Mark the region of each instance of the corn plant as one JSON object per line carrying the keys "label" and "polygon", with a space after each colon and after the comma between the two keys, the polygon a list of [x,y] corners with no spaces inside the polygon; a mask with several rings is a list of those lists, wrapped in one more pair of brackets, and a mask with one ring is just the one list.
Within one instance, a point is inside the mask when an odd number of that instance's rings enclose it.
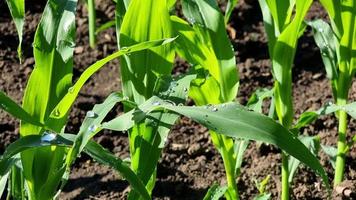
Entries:
{"label": "corn plant", "polygon": [[[281,124],[287,128],[291,128],[293,117],[292,84],[292,66],[295,54],[297,42],[298,38],[304,29],[303,20],[312,2],[311,0],[302,0],[298,1],[290,0],[281,2],[273,0],[259,0],[260,6],[262,11],[265,28],[267,34],[269,54],[272,62],[272,70],[275,81],[274,88],[274,102],[277,115]],[[282,152],[282,190],[281,199],[284,200],[289,199],[289,184],[288,179],[289,175],[288,164],[288,155]],[[292,18],[292,14],[295,7],[295,13]]]}
{"label": "corn plant", "polygon": [[[20,134],[21,138],[9,146],[1,158],[1,168],[2,188],[4,188],[8,177],[10,178],[9,191],[9,197],[16,199],[53,199],[58,189],[63,187],[68,177],[70,166],[92,137],[95,130],[95,123],[100,123],[108,112],[102,106],[99,110],[104,110],[99,117],[88,115],[81,128],[81,132],[71,140],[65,139],[64,128],[70,108],[84,83],[106,63],[122,55],[132,52],[139,51],[152,47],[168,43],[172,40],[160,40],[138,44],[115,53],[97,62],[85,70],[73,87],[71,82],[73,63],[74,35],[75,31],[74,17],[76,5],[76,1],[64,1],[50,0],[47,4],[36,32],[33,46],[36,65],[28,81],[23,101],[23,107],[19,106],[2,92],[0,96],[1,108],[21,120]],[[93,142],[87,153],[104,163],[111,165],[124,174],[136,189],[146,200],[149,195],[144,186],[134,173],[120,161]],[[121,102],[121,97],[115,100]]]}
{"label": "corn plant", "polygon": [[[124,114],[119,116],[108,122],[101,124],[101,128],[119,131],[125,131],[137,125],[140,121],[144,121],[148,119],[156,119],[153,115],[160,112],[181,114],[199,123],[216,132],[231,138],[240,138],[248,140],[254,140],[276,145],[320,174],[327,187],[328,187],[328,180],[325,172],[317,159],[291,132],[281,125],[270,118],[261,114],[251,111],[237,103],[233,102],[211,106],[191,106],[175,105],[170,99],[166,100],[157,96],[153,96],[144,103],[133,108]],[[228,187],[223,187],[213,186],[207,195],[207,200],[210,195],[217,195],[217,192],[224,194],[221,190],[226,191]],[[167,84],[168,91],[181,91],[181,88]],[[165,124],[168,126],[173,124]]]}
{"label": "corn plant", "polygon": [[[334,99],[337,105],[342,106],[347,104],[349,91],[355,73],[356,65],[356,25],[356,2],[352,0],[339,1],[322,0],[320,1],[330,16],[331,27],[327,23],[320,20],[314,21],[309,23],[313,28],[315,40],[320,49],[322,57],[328,77],[330,80]],[[345,157],[353,141],[348,142],[346,139],[347,133],[347,125],[348,117],[345,110],[340,110],[337,115],[339,123],[338,130],[339,134],[337,146],[334,181],[334,187],[340,183],[344,179]]]}
{"label": "corn plant", "polygon": [[[201,105],[216,104],[233,101],[237,95],[238,85],[238,72],[236,68],[236,64],[233,50],[225,30],[224,16],[221,13],[215,1],[210,0],[206,1],[182,0],[183,12],[189,23],[176,16],[171,17],[176,31],[179,36],[176,49],[179,55],[185,59],[194,66],[193,70],[199,73],[199,77],[192,84],[189,95],[197,105]],[[228,137],[219,134],[211,129],[210,134],[214,144],[223,158],[228,186],[227,191],[225,195],[227,199],[234,199],[238,198],[238,191],[236,181],[237,156],[235,150],[236,145],[234,140]]]}

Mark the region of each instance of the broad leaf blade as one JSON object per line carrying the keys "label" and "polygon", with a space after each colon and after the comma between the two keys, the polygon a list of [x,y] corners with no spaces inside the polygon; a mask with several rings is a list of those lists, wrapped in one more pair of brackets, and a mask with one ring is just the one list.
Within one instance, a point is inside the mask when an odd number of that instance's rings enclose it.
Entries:
{"label": "broad leaf blade", "polygon": [[[210,75],[218,82],[220,89],[220,102],[225,102],[234,100],[237,94],[238,86],[238,72],[236,69],[236,62],[233,49],[225,28],[224,17],[221,13],[218,6],[214,0],[184,0],[182,3],[184,15],[192,25],[192,28],[183,21],[178,18],[172,18],[175,22],[174,27],[176,31],[181,37],[177,41],[180,49],[178,53],[189,62],[195,65],[200,66],[209,71]],[[203,105],[204,103],[195,101],[199,105]]]}
{"label": "broad leaf blade", "polygon": [[[328,189],[329,187],[328,179],[325,172],[318,160],[296,137],[284,127],[267,116],[246,110],[244,107],[235,103],[230,103],[213,106],[201,106],[197,107],[181,106],[175,106],[156,97],[153,97],[145,103],[138,107],[141,109],[135,112],[125,113],[128,115],[123,118],[121,116],[106,124],[103,124],[103,128],[108,128],[110,129],[116,125],[121,128],[124,123],[130,123],[132,127],[136,120],[140,121],[151,112],[159,108],[164,108],[188,117],[212,130],[227,136],[237,138],[260,141],[276,145],[290,155],[296,158],[317,172],[318,172]],[[152,105],[152,102],[156,102],[159,101],[160,105]]]}
{"label": "broad leaf blade", "polygon": [[[172,51],[171,45],[161,46],[126,56],[122,59],[120,68],[121,72],[121,79],[123,87],[123,94],[140,105],[142,103],[147,99],[153,95],[153,87],[158,75],[170,75],[173,67],[174,51]],[[148,0],[144,1],[136,0],[131,0],[120,28],[120,46],[130,46],[142,42],[172,37],[173,35],[168,9],[166,4],[166,0]]]}

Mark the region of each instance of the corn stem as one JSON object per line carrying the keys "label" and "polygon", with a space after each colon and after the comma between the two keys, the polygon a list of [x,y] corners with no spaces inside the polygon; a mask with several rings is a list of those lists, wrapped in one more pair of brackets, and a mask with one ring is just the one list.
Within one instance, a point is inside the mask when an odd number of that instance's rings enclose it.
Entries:
{"label": "corn stem", "polygon": [[91,48],[95,48],[96,44],[96,32],[95,34],[96,28],[96,19],[95,4],[94,0],[88,0],[88,12],[89,30],[89,43]]}
{"label": "corn stem", "polygon": [[226,175],[227,184],[228,188],[225,194],[225,198],[228,200],[239,200],[239,195],[236,180],[236,157],[233,146],[231,146],[231,138],[227,137],[228,136],[221,135],[212,131],[210,131],[211,137],[213,142],[215,146],[219,151],[223,159],[224,166]]}
{"label": "corn stem", "polygon": [[337,151],[336,166],[334,178],[334,187],[339,184],[343,180],[345,164],[345,150],[347,146],[346,143],[347,122],[347,113],[344,111],[340,111],[339,113],[338,140],[337,147],[338,145]]}
{"label": "corn stem", "polygon": [[282,164],[281,169],[282,175],[282,187],[281,200],[288,200],[289,198],[289,184],[288,179],[289,175],[288,164],[288,155],[286,155],[283,151],[282,156]]}

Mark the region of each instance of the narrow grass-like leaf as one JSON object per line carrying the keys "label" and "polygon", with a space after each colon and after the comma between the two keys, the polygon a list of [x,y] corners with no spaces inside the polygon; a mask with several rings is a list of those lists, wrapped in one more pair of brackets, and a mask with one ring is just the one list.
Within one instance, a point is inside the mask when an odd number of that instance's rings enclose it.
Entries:
{"label": "narrow grass-like leaf", "polygon": [[[317,156],[318,152],[320,148],[320,138],[316,136],[317,137],[305,136],[299,136],[299,140],[308,148],[310,152],[312,152],[314,156]],[[295,174],[296,171],[300,164],[300,161],[297,159],[293,157],[289,157],[288,166],[289,175],[288,180],[291,183]]]}
{"label": "narrow grass-like leaf", "polygon": [[53,110],[50,116],[49,121],[45,124],[50,124],[55,123],[56,119],[65,118],[67,115],[71,107],[79,93],[80,90],[85,83],[93,74],[99,70],[108,62],[112,60],[125,54],[131,53],[162,45],[172,42],[176,38],[170,38],[168,39],[164,39],[146,42],[134,45],[130,47],[124,48],[98,61],[92,65],[87,68],[79,78],[77,82],[69,89],[67,93]]}
{"label": "narrow grass-like leaf", "polygon": [[22,56],[22,47],[21,49],[23,33],[23,28],[25,16],[25,0],[6,0],[8,6],[12,17],[14,21],[18,35],[19,42],[17,51],[20,62],[21,62]]}
{"label": "narrow grass-like leaf", "polygon": [[3,195],[3,193],[6,187],[8,178],[10,174],[9,170],[6,174],[1,176],[0,179],[0,199]]}
{"label": "narrow grass-like leaf", "polygon": [[105,23],[100,26],[95,30],[95,34],[97,35],[101,32],[110,28],[111,27],[115,26],[116,22],[115,20],[110,20],[112,21],[109,21]]}
{"label": "narrow grass-like leaf", "polygon": [[228,22],[230,18],[232,12],[236,5],[237,5],[238,1],[239,0],[228,0],[226,7],[224,20],[226,25],[227,23],[228,25]]}
{"label": "narrow grass-like leaf", "polygon": [[234,146],[236,158],[236,162],[235,166],[236,176],[239,176],[241,171],[241,168],[243,160],[243,156],[249,144],[249,141],[247,140],[239,139],[235,139],[234,142]]}
{"label": "narrow grass-like leaf", "polygon": [[44,125],[35,118],[33,117],[28,113],[20,106],[3,92],[4,91],[0,91],[0,109],[2,109],[10,114],[16,118],[31,124],[36,126],[43,127]]}
{"label": "narrow grass-like leaf", "polygon": [[218,200],[224,195],[228,188],[227,186],[221,186],[215,183],[216,184],[212,184],[214,185],[210,187],[206,195],[205,195],[203,200]]}
{"label": "narrow grass-like leaf", "polygon": [[84,148],[93,136],[101,130],[100,125],[103,120],[112,108],[119,102],[123,100],[123,96],[119,93],[113,93],[101,104],[96,104],[92,110],[88,112],[82,124],[74,142],[73,147],[71,147],[67,155],[66,161],[68,170],[74,161]]}
{"label": "narrow grass-like leaf", "polygon": [[327,77],[331,80],[332,86],[333,96],[336,97],[337,95],[336,91],[337,87],[338,73],[338,52],[339,48],[337,48],[339,45],[336,36],[335,36],[333,31],[329,25],[325,22],[324,21],[319,19],[320,20],[316,20],[309,22],[307,24],[313,28],[313,34],[315,41],[318,46],[320,50],[322,59],[324,64],[327,75]]}

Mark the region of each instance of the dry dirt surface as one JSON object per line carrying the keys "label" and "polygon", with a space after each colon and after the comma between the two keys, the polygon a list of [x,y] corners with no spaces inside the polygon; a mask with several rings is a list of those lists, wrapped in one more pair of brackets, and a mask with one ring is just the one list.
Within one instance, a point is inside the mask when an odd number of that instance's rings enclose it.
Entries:
{"label": "dry dirt surface", "polygon": [[[153,195],[154,199],[190,200],[202,199],[210,185],[214,183],[225,184],[225,175],[221,158],[211,143],[207,129],[183,117],[173,128],[159,163],[157,181]],[[259,88],[270,88],[273,84],[266,37],[257,0],[241,0],[233,13],[228,29],[235,51],[240,77],[240,89],[237,100],[244,105],[252,92]],[[26,5],[26,18],[23,47],[24,53],[24,62],[19,64],[16,51],[18,41],[14,25],[7,9],[5,1],[0,1],[0,88],[20,103],[27,80],[34,66],[32,47],[33,36],[44,6],[44,1],[33,0]],[[298,116],[306,110],[316,110],[326,102],[332,100],[331,89],[317,48],[309,29],[306,33],[300,40],[293,70],[294,107]],[[69,181],[59,199],[124,199],[128,191],[128,185],[114,170],[96,163],[84,154],[74,165]],[[281,150],[273,146],[252,142],[244,155],[241,175],[238,179],[238,186],[242,199],[251,199],[259,193],[255,185],[255,180],[261,180],[268,175],[272,176],[266,188],[272,195],[272,199],[279,199]],[[94,104],[102,102],[111,92],[120,90],[119,63],[116,59],[105,66],[100,72],[93,76],[82,90],[70,115],[67,132],[76,133],[87,111],[91,110]],[[99,34],[95,51],[88,46],[88,25],[86,8],[82,2],[78,4],[74,75],[75,79],[91,64],[116,50],[115,29],[111,28]],[[297,172],[292,185],[291,193],[292,199],[327,199],[327,193],[319,177],[306,167],[302,166]],[[333,195],[333,199],[356,199],[356,149],[354,146],[346,158],[345,181]],[[314,123],[301,131],[305,135],[320,135],[322,144],[335,145],[337,140],[337,122],[334,116],[323,116]],[[104,131],[94,139],[121,158],[127,158],[129,154],[128,140],[126,133]],[[12,142],[18,138],[19,122],[0,110],[0,154]],[[109,0],[97,0],[97,23],[101,24],[114,18],[114,4]],[[318,2],[314,3],[307,18],[311,19],[328,17]],[[320,153],[321,162],[327,171],[332,182],[333,170],[325,154]],[[184,73],[187,68],[185,63],[177,59],[175,73]],[[349,121],[349,135],[354,134],[356,126],[354,119]],[[356,85],[354,84],[349,98],[356,101]],[[109,115],[114,116],[122,111],[120,105]]]}

